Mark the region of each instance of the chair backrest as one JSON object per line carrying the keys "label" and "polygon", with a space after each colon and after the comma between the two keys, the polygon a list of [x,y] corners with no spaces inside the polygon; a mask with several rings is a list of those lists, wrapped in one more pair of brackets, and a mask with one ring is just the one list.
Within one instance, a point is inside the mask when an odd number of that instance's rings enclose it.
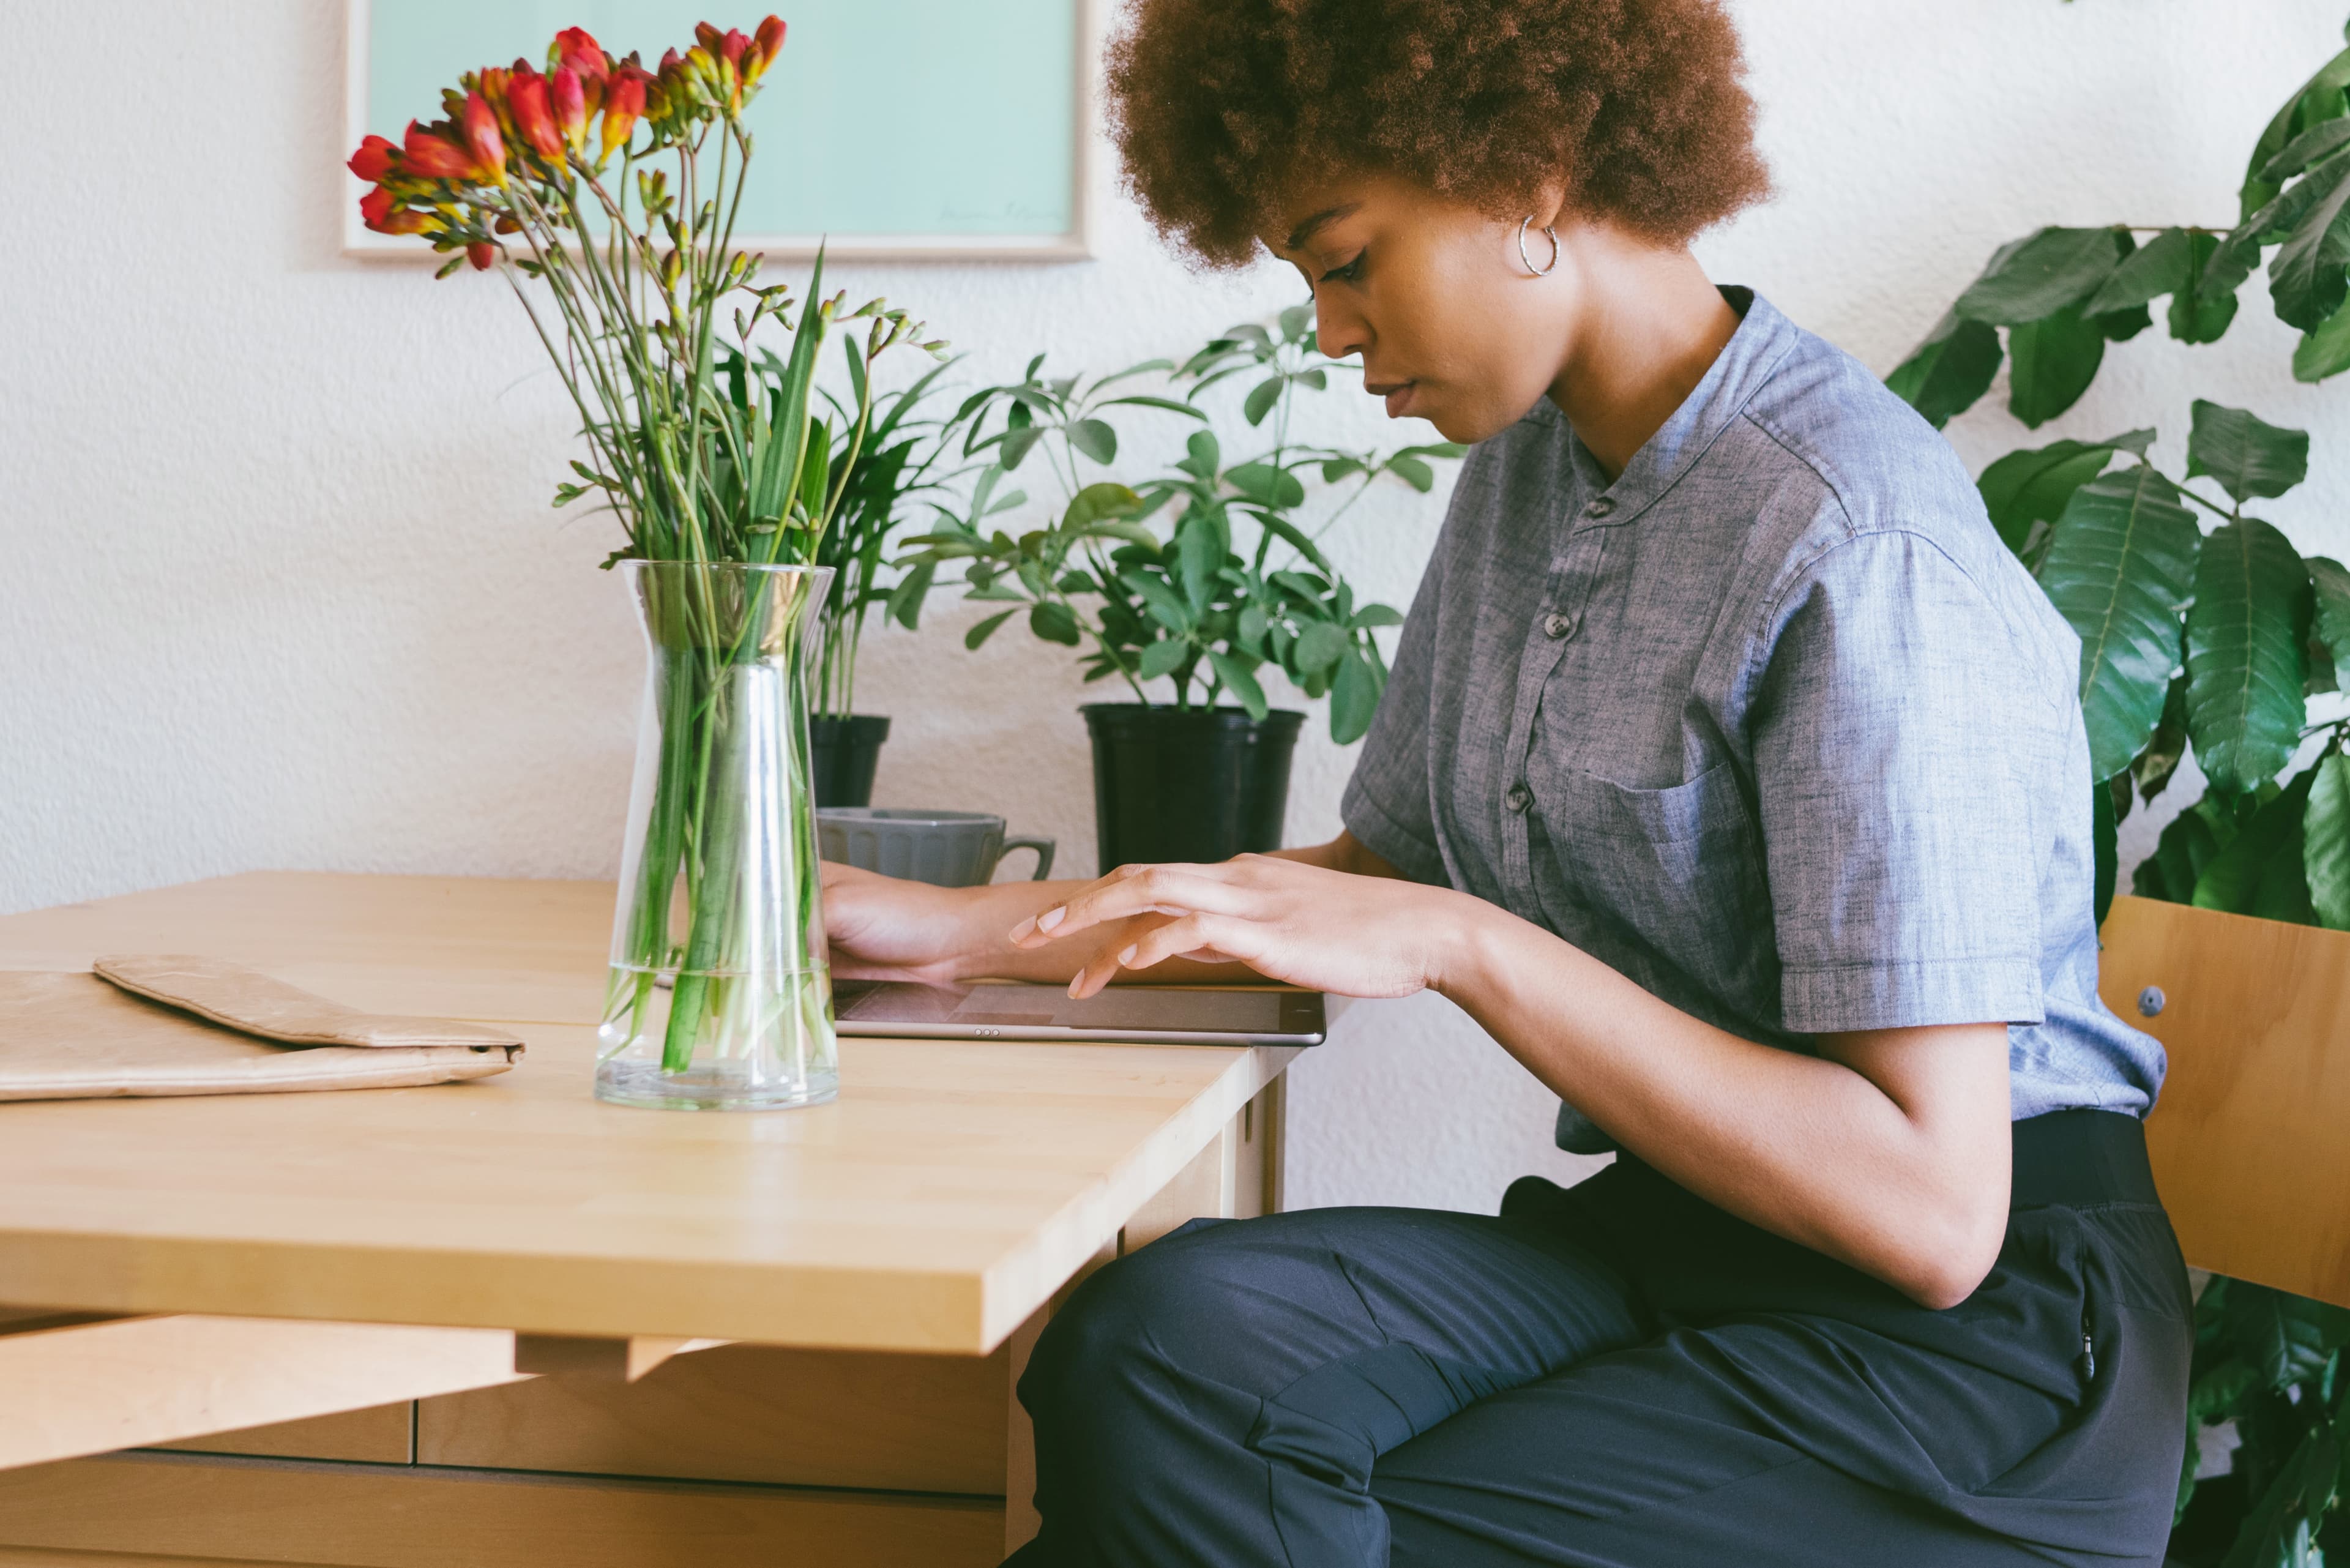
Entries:
{"label": "chair backrest", "polygon": [[2169,1056],[2168,1075],[2147,1129],[2155,1177],[2190,1265],[2350,1307],[2350,934],[2126,897],[2116,898],[2103,930],[2100,991],[2109,1009],[2162,1041]]}

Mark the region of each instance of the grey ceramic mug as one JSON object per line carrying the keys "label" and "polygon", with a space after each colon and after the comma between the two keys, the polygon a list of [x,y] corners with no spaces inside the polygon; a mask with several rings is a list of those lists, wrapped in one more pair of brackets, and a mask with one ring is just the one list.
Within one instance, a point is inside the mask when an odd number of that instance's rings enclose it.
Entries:
{"label": "grey ceramic mug", "polygon": [[1056,848],[1053,837],[1005,836],[1005,818],[985,813],[887,808],[824,807],[816,812],[822,857],[893,877],[954,888],[989,883],[1003,855],[1014,848],[1033,848],[1038,857],[1034,879],[1047,877]]}

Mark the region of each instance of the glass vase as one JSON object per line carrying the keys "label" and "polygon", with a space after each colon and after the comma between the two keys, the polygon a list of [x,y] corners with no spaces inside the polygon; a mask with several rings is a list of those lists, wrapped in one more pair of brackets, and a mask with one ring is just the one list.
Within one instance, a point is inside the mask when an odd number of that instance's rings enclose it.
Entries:
{"label": "glass vase", "polygon": [[635,1106],[702,1110],[782,1108],[831,1101],[837,1094],[837,1064],[809,763],[808,670],[832,570],[816,567],[630,561],[622,564],[648,648],[648,670],[596,1083],[598,1098]]}

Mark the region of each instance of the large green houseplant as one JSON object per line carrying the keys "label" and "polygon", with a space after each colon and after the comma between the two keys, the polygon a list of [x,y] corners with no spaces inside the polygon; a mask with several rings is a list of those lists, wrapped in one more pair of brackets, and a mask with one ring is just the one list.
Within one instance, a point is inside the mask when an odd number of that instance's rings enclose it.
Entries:
{"label": "large green houseplant", "polygon": [[[952,421],[966,453],[988,461],[961,508],[941,506],[900,589],[907,615],[943,566],[962,564],[968,598],[1007,606],[972,627],[965,640],[975,649],[1017,615],[1039,639],[1077,649],[1087,681],[1117,680],[1135,701],[1086,706],[1094,748],[1101,866],[1149,859],[1211,859],[1278,846],[1290,750],[1303,715],[1274,709],[1263,675],[1275,669],[1308,700],[1329,699],[1329,732],[1345,744],[1367,731],[1388,674],[1375,633],[1403,618],[1391,606],[1361,601],[1325,548],[1330,533],[1372,484],[1388,475],[1424,493],[1434,487],[1433,461],[1458,458],[1464,449],[1440,442],[1361,452],[1299,441],[1291,431],[1295,398],[1357,368],[1320,354],[1309,306],[1284,309],[1272,327],[1246,323],[1218,336],[1183,361],[1155,360],[1099,378],[1046,378],[1040,355],[1018,380],[975,390]],[[1117,478],[1120,441],[1112,419],[1138,410],[1192,422],[1183,456],[1159,471]],[[1030,463],[1047,470],[1058,496],[1042,524],[1014,534],[995,521],[1027,504],[1014,477]],[[1216,433],[1213,410],[1234,413],[1263,446],[1243,452],[1241,432]]]}
{"label": "large green houseplant", "polygon": [[[2185,473],[2168,476],[2147,460],[2154,431],[2015,452],[1987,466],[1978,481],[1992,521],[2082,639],[2081,695],[2095,772],[2101,921],[2116,881],[2115,828],[2137,799],[2153,800],[2191,750],[2207,790],[2169,825],[2132,880],[2137,894],[2262,918],[2350,930],[2350,723],[2310,712],[2350,667],[2350,571],[2326,557],[2303,558],[2279,530],[2246,509],[2291,491],[2307,473],[2308,436],[2200,400],[2192,406]],[[2073,407],[2095,379],[2108,346],[2150,327],[2152,303],[2168,297],[2167,328],[2183,343],[2216,342],[2238,315],[2240,291],[2267,254],[2269,294],[2277,316],[2303,333],[2291,362],[2294,379],[2314,383],[2350,366],[2350,49],[2333,57],[2267,121],[2250,156],[2232,228],[2047,228],[2002,247],[1888,383],[1938,426],[1978,401],[2008,360],[2010,411],[2034,427]],[[2243,1282],[2213,1278],[2199,1296],[2187,1452],[2171,1553],[2182,1564],[2262,1568],[2350,1554],[2350,1466],[2349,1311]],[[2239,1437],[2228,1484],[2197,1484],[2203,1432],[2225,1421]]]}

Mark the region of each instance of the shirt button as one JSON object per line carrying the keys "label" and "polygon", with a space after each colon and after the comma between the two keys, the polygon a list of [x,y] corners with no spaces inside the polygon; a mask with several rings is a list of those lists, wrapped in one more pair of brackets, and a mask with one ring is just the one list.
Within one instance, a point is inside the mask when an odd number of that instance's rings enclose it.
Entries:
{"label": "shirt button", "polygon": [[1594,519],[1607,517],[1616,508],[1617,503],[1613,498],[1603,495],[1589,502],[1585,509],[1586,515]]}
{"label": "shirt button", "polygon": [[1542,628],[1546,636],[1555,639],[1568,637],[1575,628],[1575,618],[1566,614],[1554,611],[1544,618]]}
{"label": "shirt button", "polygon": [[1510,812],[1522,814],[1526,811],[1532,803],[1532,792],[1523,782],[1512,786],[1505,796],[1505,803]]}

